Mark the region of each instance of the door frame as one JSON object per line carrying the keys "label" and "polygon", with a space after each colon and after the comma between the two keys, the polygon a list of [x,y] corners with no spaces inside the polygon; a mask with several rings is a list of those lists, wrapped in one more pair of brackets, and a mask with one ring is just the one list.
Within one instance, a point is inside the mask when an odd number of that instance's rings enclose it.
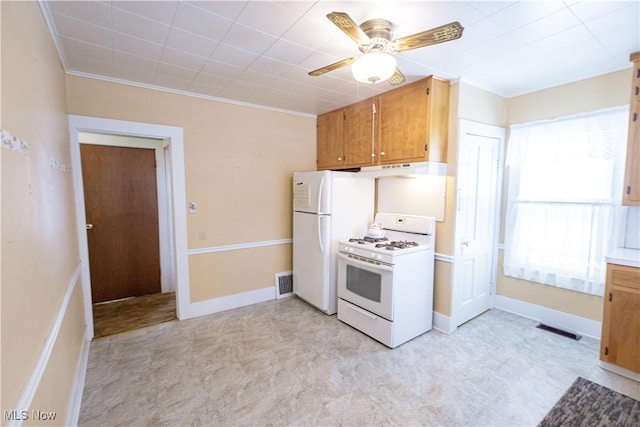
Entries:
{"label": "door frame", "polygon": [[[495,306],[496,289],[498,273],[499,243],[500,236],[504,159],[506,132],[504,128],[459,118],[458,123],[458,139],[457,148],[459,154],[462,148],[462,140],[467,133],[485,137],[495,138],[499,140],[497,166],[495,211],[493,246],[491,268],[491,307]],[[454,330],[462,323],[458,309],[460,302],[460,274],[458,270],[460,263],[462,243],[462,237],[457,225],[457,215],[454,224],[454,261],[452,275],[452,290],[451,311]],[[456,189],[455,212],[457,213],[459,207],[458,192],[458,185],[456,182]],[[459,163],[460,154],[456,157]]]}
{"label": "door frame", "polygon": [[[178,127],[74,115],[69,115],[69,124],[72,173],[73,177],[79,251],[81,264],[81,272],[85,311],[85,319],[92,338],[93,336],[93,309],[91,297],[88,244],[86,232],[86,220],[80,149],[80,132],[107,134],[123,136],[159,139],[167,141],[164,151],[166,155],[164,165],[165,173],[158,183],[165,182],[162,201],[168,209],[159,208],[160,214],[165,216],[169,231],[163,240],[161,237],[161,250],[168,254],[169,261],[166,266],[170,271],[166,272],[169,281],[173,283],[176,294],[176,314],[179,320],[187,313],[189,302],[189,284],[187,242],[184,152],[183,129]],[[165,263],[161,262],[164,269]]]}

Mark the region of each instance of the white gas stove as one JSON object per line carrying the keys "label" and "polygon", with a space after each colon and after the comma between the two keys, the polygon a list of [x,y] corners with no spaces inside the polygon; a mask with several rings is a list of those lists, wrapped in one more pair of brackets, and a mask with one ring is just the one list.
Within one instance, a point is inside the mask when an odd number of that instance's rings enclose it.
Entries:
{"label": "white gas stove", "polygon": [[381,262],[392,264],[395,257],[415,252],[433,250],[435,234],[435,220],[431,217],[383,213],[378,213],[374,221],[384,229],[384,237],[373,237],[365,236],[340,240],[340,252]]}
{"label": "white gas stove", "polygon": [[365,236],[341,240],[339,244],[338,265],[338,319],[356,328],[392,348],[405,342],[431,329],[432,325],[433,280],[435,233],[435,219],[430,217],[384,213],[378,213],[374,220],[384,231],[384,237],[376,238]]}

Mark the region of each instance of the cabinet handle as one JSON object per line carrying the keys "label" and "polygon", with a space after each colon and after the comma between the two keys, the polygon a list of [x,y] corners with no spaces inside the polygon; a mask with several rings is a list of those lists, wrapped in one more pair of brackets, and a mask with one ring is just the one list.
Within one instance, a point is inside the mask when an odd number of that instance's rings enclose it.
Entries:
{"label": "cabinet handle", "polygon": [[637,72],[637,78],[640,78],[640,67]]}
{"label": "cabinet handle", "polygon": [[632,121],[635,122],[637,119],[637,114],[638,116],[637,112],[634,112]]}
{"label": "cabinet handle", "polygon": [[382,156],[386,155],[385,154],[385,152],[383,151],[379,154]]}
{"label": "cabinet handle", "polygon": [[612,300],[612,294],[610,291],[608,300],[611,302]]}
{"label": "cabinet handle", "polygon": [[342,157],[338,157],[337,159],[338,161],[342,161],[343,160]]}

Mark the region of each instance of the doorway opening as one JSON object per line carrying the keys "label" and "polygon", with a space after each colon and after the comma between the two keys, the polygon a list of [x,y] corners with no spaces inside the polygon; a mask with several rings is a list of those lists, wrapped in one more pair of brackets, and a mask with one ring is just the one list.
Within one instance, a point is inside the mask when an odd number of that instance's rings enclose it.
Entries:
{"label": "doorway opening", "polygon": [[175,319],[175,294],[170,278],[162,276],[161,271],[170,271],[170,259],[168,212],[166,189],[165,149],[168,144],[166,140],[84,132],[80,132],[79,136],[83,183],[93,310],[94,338],[129,331]]}
{"label": "doorway opening", "polygon": [[[102,318],[105,312],[123,312],[136,319],[139,328],[151,322],[159,323],[156,314],[171,312],[173,319],[188,311],[188,266],[186,229],[183,130],[176,127],[80,116],[69,116],[71,140],[72,172],[73,173],[79,247],[82,265],[82,278],[85,306],[85,316],[89,338],[102,335],[94,321]],[[135,147],[155,154],[155,162],[157,166],[154,192],[157,192],[157,219],[155,223],[159,245],[160,283],[158,296],[147,295],[149,291],[135,292],[131,295],[124,294],[124,299],[115,294],[97,300],[93,299],[91,262],[88,234],[97,227],[88,220],[82,167],[83,163],[81,148],[89,145],[107,147]],[[150,316],[143,315],[143,309],[157,313]],[[110,301],[97,307],[92,303]],[[112,318],[109,322],[113,327],[117,322]],[[121,247],[129,245],[127,240]],[[139,258],[136,253],[130,257]],[[137,204],[130,202],[136,209]],[[125,325],[129,322],[123,319]]]}

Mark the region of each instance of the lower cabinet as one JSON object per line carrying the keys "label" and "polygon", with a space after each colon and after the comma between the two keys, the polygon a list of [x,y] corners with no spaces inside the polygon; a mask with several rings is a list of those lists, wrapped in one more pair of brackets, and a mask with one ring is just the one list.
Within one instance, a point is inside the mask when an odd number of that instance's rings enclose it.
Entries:
{"label": "lower cabinet", "polygon": [[616,264],[608,264],[605,292],[600,355],[600,360],[640,374],[640,269]]}

